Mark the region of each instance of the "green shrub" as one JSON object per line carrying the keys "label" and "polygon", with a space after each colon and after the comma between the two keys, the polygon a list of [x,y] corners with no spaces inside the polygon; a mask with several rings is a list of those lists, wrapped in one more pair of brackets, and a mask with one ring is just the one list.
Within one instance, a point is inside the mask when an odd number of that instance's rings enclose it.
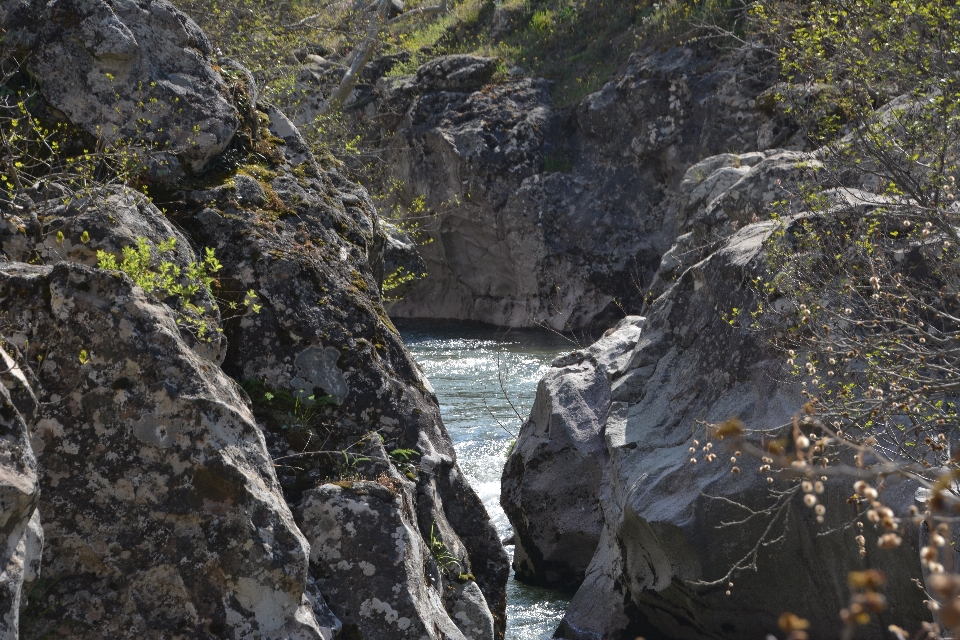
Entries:
{"label": "green shrub", "polygon": [[[202,260],[190,263],[184,268],[168,260],[164,260],[163,256],[174,251],[176,246],[176,238],[171,238],[161,243],[154,249],[146,238],[138,238],[136,246],[122,248],[122,260],[118,262],[115,256],[103,250],[97,251],[98,265],[102,269],[123,272],[145,291],[156,295],[162,299],[171,299],[177,312],[178,322],[202,340],[210,340],[212,332],[223,332],[219,327],[212,328],[212,313],[217,310],[213,288],[216,281],[215,276],[222,268],[212,248],[205,248],[205,255]],[[256,293],[251,290],[246,293],[243,304],[255,313],[259,313],[261,305],[255,303]]]}

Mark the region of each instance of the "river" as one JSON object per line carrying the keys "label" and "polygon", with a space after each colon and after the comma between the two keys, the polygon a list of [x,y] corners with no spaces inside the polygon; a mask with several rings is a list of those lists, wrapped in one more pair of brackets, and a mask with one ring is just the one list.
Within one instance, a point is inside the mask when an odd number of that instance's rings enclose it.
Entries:
{"label": "river", "polygon": [[[507,332],[478,324],[405,321],[397,324],[404,341],[436,391],[444,422],[456,449],[460,466],[483,501],[503,540],[512,535],[511,527],[499,503],[501,474],[509,447],[520,427],[520,416],[527,417],[534,401],[538,382],[555,356],[575,348],[567,339],[547,331],[515,330]],[[532,587],[513,581],[512,574],[508,585],[507,640],[539,640],[550,638],[559,623],[568,602],[563,595],[551,590]],[[512,556],[513,546],[506,548]]]}

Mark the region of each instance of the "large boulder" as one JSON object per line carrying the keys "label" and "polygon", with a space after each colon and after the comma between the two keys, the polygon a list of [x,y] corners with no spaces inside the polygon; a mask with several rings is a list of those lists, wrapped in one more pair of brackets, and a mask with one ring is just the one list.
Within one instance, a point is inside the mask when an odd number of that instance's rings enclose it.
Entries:
{"label": "large boulder", "polygon": [[441,549],[432,550],[419,533],[409,484],[396,477],[375,482],[363,481],[325,484],[306,493],[297,510],[298,519],[311,544],[311,561],[316,568],[319,586],[343,622],[346,634],[353,629],[363,637],[373,640],[398,638],[416,640],[426,637],[432,640],[488,640],[494,637],[493,619],[486,607],[481,607],[484,614],[479,620],[471,620],[462,613],[454,621],[444,608],[441,573],[459,573],[460,567],[444,556]]}
{"label": "large boulder", "polygon": [[[246,166],[228,180],[186,193],[187,206],[175,214],[176,220],[199,245],[212,247],[223,266],[221,281],[230,291],[256,291],[260,312],[245,311],[224,325],[229,345],[223,369],[234,378],[256,386],[253,401],[263,407],[262,397],[289,394],[297,398],[302,424],[291,430],[289,416],[262,411],[271,449],[276,456],[297,455],[314,449],[354,451],[376,432],[388,449],[416,450],[416,466],[406,469],[416,479],[415,506],[420,536],[429,541],[432,531],[442,539],[465,573],[475,575],[489,615],[496,616],[498,633],[503,634],[508,558],[480,501],[457,465],[455,452],[441,420],[437,399],[384,310],[379,289],[384,273],[385,236],[369,194],[333,168],[321,168],[295,126],[277,109],[264,105],[263,117],[274,140],[277,161],[268,166]],[[374,481],[385,470],[373,462],[353,465],[348,457],[299,457],[295,466],[284,468],[281,480],[291,505],[299,502],[303,493],[329,478],[348,477]],[[462,592],[461,602],[445,598],[450,614],[470,604],[471,593]],[[373,458],[387,458],[382,446]],[[310,404],[323,397],[328,404]]]}
{"label": "large boulder", "polygon": [[452,57],[433,60],[410,78],[385,78],[378,83],[378,120],[391,172],[381,191],[400,185],[389,205],[433,214],[420,225],[429,238],[419,248],[427,264],[427,276],[390,309],[391,316],[473,319],[512,327],[542,324],[561,331],[612,323],[626,312],[638,312],[659,262],[679,232],[670,194],[682,182],[686,168],[709,154],[758,148],[758,134],[770,117],[754,108],[755,97],[774,80],[756,72],[763,66],[757,52],[746,49],[724,55],[706,45],[640,52],[605,87],[567,111],[553,107],[549,84],[538,78],[521,78],[481,87],[482,73],[474,84],[434,83],[437,68],[479,69],[483,66]]}
{"label": "large boulder", "polygon": [[31,447],[27,422],[34,417],[38,405],[27,377],[17,362],[5,351],[11,347],[0,340],[0,432],[0,639],[11,640],[18,638],[20,610],[26,603],[24,584],[35,582],[38,576],[43,537],[37,508],[40,489],[37,474],[37,463]]}
{"label": "large boulder", "polygon": [[32,610],[38,613],[23,631],[25,636],[116,637],[241,637],[329,639],[333,635],[319,627],[306,588],[308,548],[281,493],[265,443],[239,387],[208,360],[196,355],[181,338],[173,312],[120,275],[65,262],[50,268],[5,262],[0,270],[0,311],[5,319],[9,340],[31,362],[39,362],[40,410],[33,424],[32,444],[37,457],[44,536],[43,574],[50,579],[33,596]]}
{"label": "large boulder", "polygon": [[47,3],[30,0],[7,0],[0,7],[0,22],[7,33],[3,44],[8,55],[23,61],[24,69],[37,81],[46,100],[73,123],[91,135],[106,142],[137,141],[166,155],[164,165],[153,172],[154,179],[175,179],[185,170],[198,172],[231,142],[240,122],[227,82],[213,66],[210,46],[205,35],[190,18],[165,0],[59,0]]}
{"label": "large boulder", "polygon": [[[608,458],[603,436],[611,397],[610,379],[620,374],[627,365],[640,335],[643,317],[628,317],[619,323],[616,330],[588,348],[557,358],[539,383],[535,404],[503,471],[501,502],[515,530],[513,568],[518,580],[572,591],[581,584],[601,538],[604,504],[610,500],[606,475]],[[558,478],[555,465],[567,470]]]}
{"label": "large boulder", "polygon": [[[536,405],[555,407],[552,414],[571,417],[555,424],[533,415],[523,428],[504,477],[508,511],[518,532],[536,522],[536,535],[518,536],[534,575],[549,584],[546,559],[570,534],[552,512],[557,499],[538,510],[534,490],[553,481],[561,488],[570,484],[569,447],[545,446],[566,441],[586,423],[592,437],[603,437],[604,448],[594,458],[604,469],[594,492],[604,502],[595,522],[601,529],[594,556],[556,634],[569,639],[643,637],[673,640],[701,638],[755,638],[778,633],[778,617],[788,611],[811,621],[810,637],[840,638],[839,610],[848,604],[847,572],[875,567],[886,572],[889,609],[860,630],[857,637],[882,638],[891,622],[912,630],[931,617],[913,580],[921,578],[918,531],[907,523],[902,546],[893,552],[877,548],[878,529],[866,522],[864,558],[855,543],[857,509],[848,502],[851,491],[848,480],[829,480],[819,501],[827,508],[823,524],[802,501],[798,480],[782,473],[769,485],[757,459],[737,458],[737,452],[710,438],[706,425],[734,417],[774,438],[802,407],[799,385],[790,383],[782,358],[761,334],[726,321],[733,308],[751,308],[756,295],[750,284],[765,264],[764,242],[776,223],[751,223],[729,237],[714,254],[689,268],[652,306],[645,321],[626,323],[594,348],[597,365],[583,357],[567,359],[547,376]],[[902,516],[913,503],[915,486],[888,478],[883,500]],[[593,374],[593,383],[610,387],[595,393],[569,393],[593,370],[605,370],[608,375]],[[579,556],[568,554],[567,563],[580,562]],[[551,425],[551,437],[544,436],[544,424]]]}

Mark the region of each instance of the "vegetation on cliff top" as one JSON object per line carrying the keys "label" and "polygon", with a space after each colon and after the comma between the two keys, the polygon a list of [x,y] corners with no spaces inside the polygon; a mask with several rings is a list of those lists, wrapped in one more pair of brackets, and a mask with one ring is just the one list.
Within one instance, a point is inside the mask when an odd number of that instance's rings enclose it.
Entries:
{"label": "vegetation on cliff top", "polygon": [[[421,64],[435,56],[456,53],[496,56],[503,60],[503,72],[515,67],[555,81],[555,98],[560,106],[569,106],[586,95],[599,89],[632,53],[643,46],[675,44],[694,34],[702,24],[717,24],[732,28],[741,22],[746,4],[743,0],[670,0],[662,2],[595,2],[584,0],[452,0],[445,15],[416,14],[416,10],[437,4],[432,0],[408,0],[404,10],[413,17],[393,22],[383,29],[379,55],[409,52],[410,60],[393,69],[393,74],[412,73]],[[291,0],[278,4],[264,0],[186,0],[178,5],[199,23],[222,53],[236,58],[266,82],[266,95],[283,94],[292,88],[295,77],[282,69],[292,51],[305,46],[333,61],[345,61],[366,35],[366,3],[341,1],[318,4],[311,0]]]}

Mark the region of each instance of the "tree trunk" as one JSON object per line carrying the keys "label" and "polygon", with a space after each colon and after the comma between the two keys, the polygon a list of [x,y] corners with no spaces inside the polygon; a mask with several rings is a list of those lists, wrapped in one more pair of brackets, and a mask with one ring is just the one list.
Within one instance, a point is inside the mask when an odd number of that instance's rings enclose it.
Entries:
{"label": "tree trunk", "polygon": [[360,75],[372,56],[376,48],[381,30],[385,25],[392,24],[402,19],[420,14],[428,15],[433,14],[442,14],[448,12],[448,0],[442,0],[440,4],[434,6],[420,8],[401,14],[390,20],[387,19],[391,0],[380,0],[376,10],[371,17],[367,27],[367,34],[364,40],[354,51],[351,56],[352,62],[337,88],[327,101],[322,111],[325,114],[340,110],[352,94],[359,80]]}

